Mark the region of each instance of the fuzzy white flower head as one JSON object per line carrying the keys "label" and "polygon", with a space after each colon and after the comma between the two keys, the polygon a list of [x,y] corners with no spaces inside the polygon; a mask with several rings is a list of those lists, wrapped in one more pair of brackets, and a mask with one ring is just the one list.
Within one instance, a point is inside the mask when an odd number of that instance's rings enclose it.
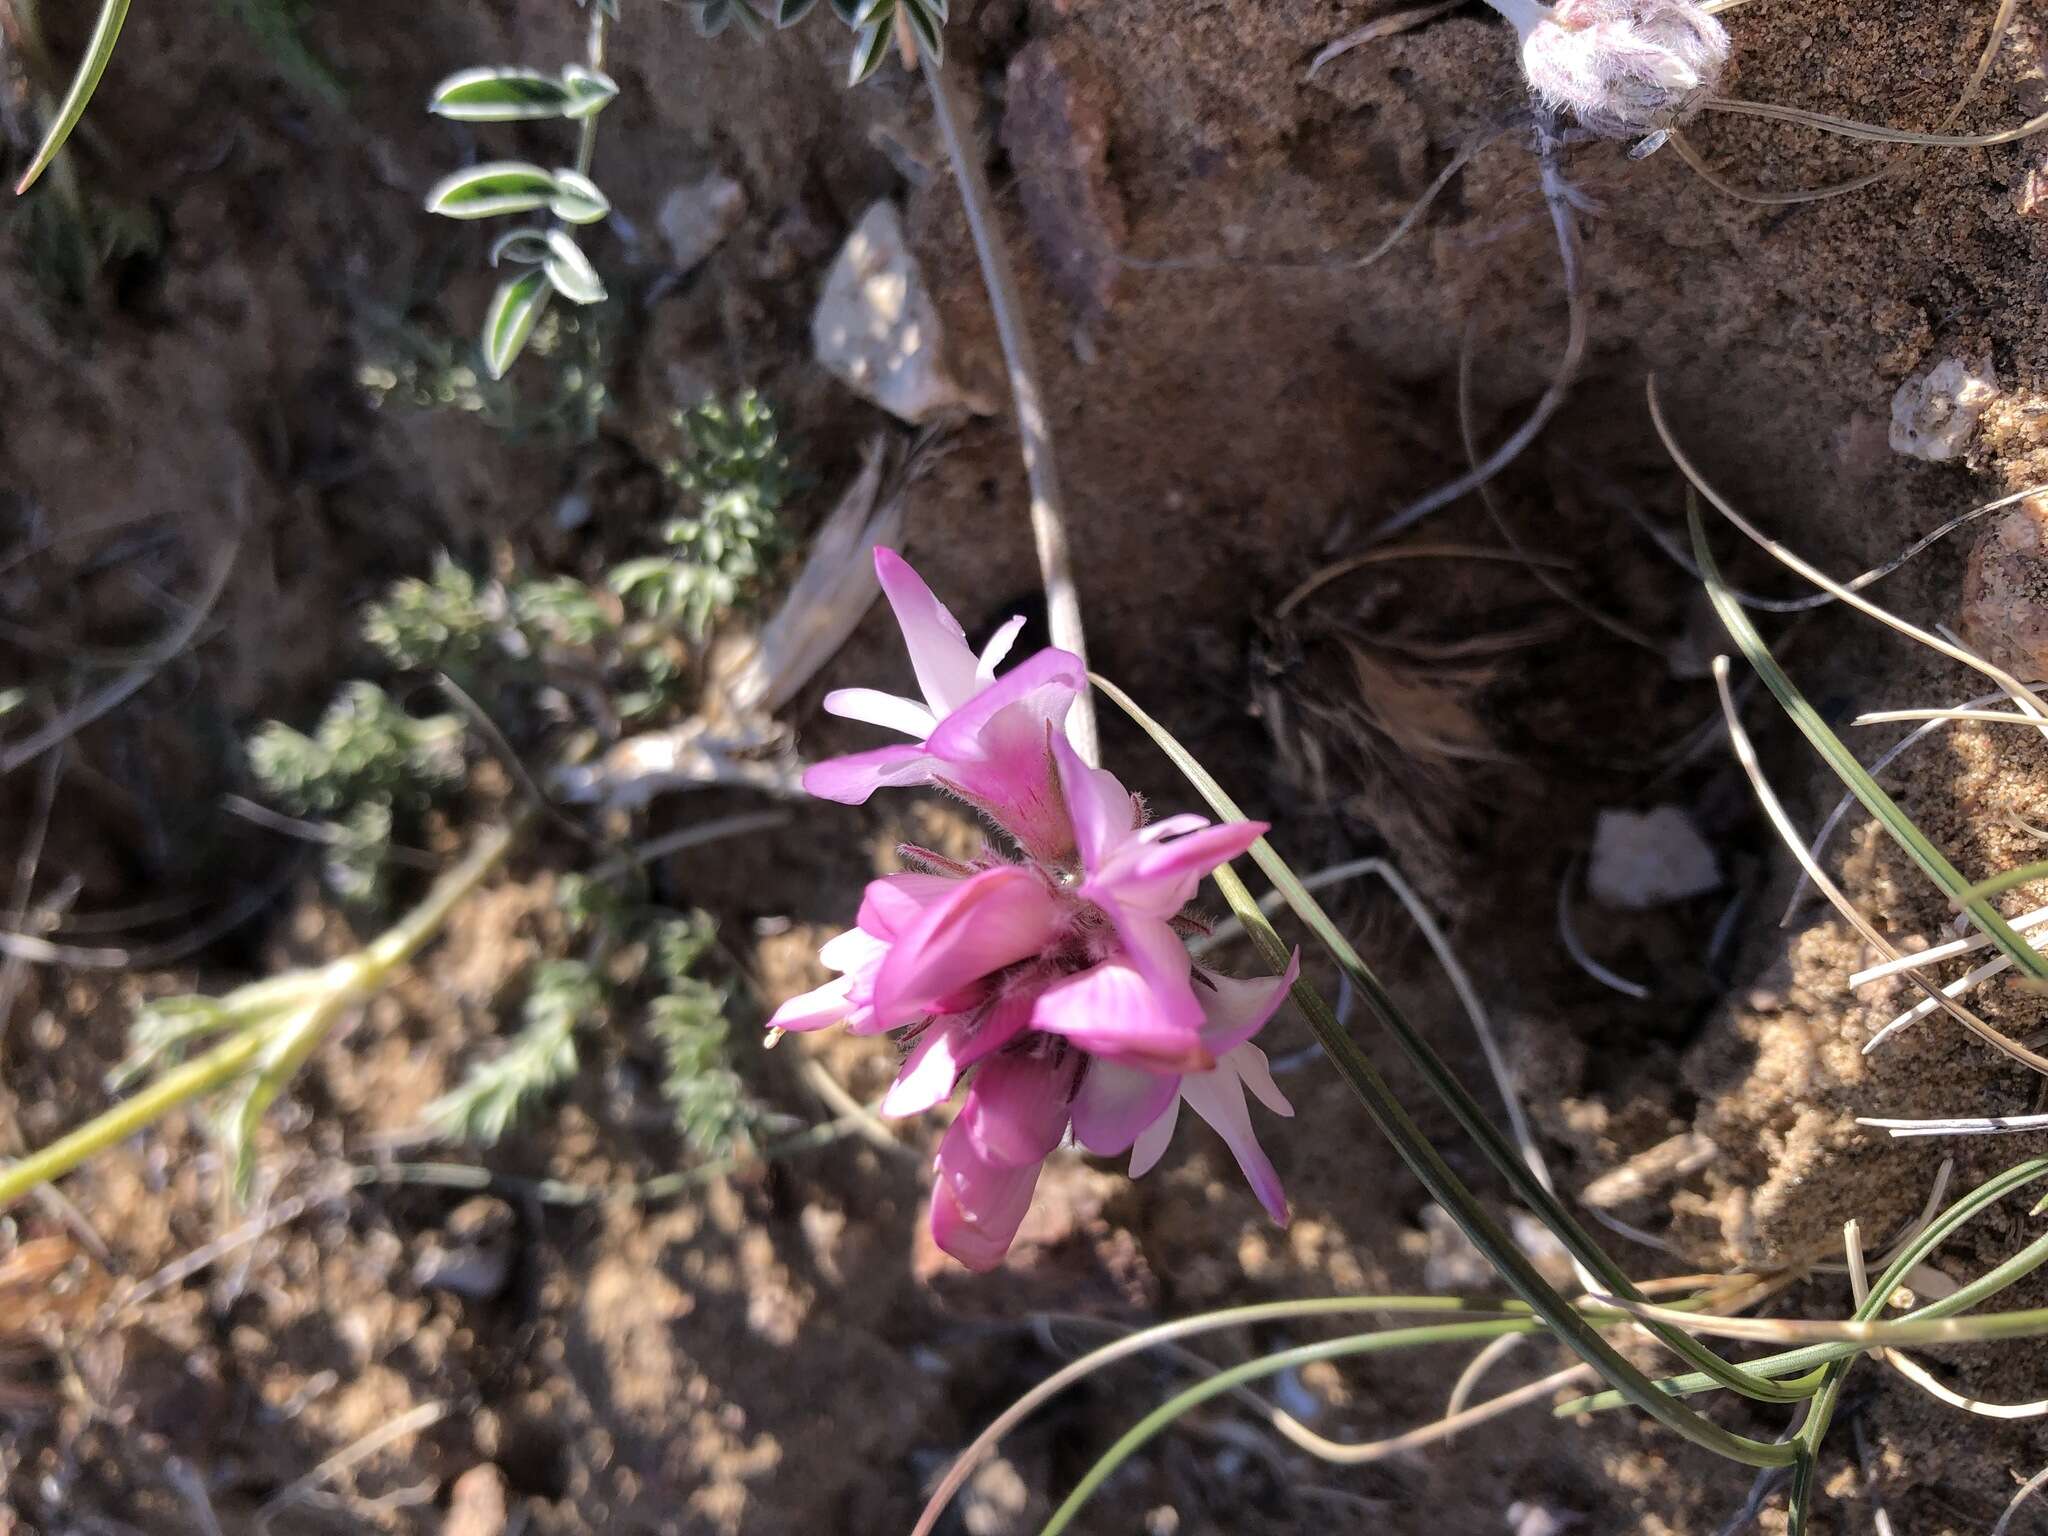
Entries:
{"label": "fuzzy white flower head", "polygon": [[1522,59],[1528,82],[1539,98],[1552,108],[1569,108],[1585,128],[1609,137],[1626,138],[1649,134],[1685,121],[1716,88],[1730,52],[1730,39],[1721,23],[1692,0],[1562,0],[1522,29]]}

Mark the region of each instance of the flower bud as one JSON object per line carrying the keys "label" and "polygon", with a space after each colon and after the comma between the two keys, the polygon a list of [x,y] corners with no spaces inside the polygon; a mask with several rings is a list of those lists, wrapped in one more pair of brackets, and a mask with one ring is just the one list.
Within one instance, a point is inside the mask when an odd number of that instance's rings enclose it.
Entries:
{"label": "flower bud", "polygon": [[1611,138],[1638,137],[1680,124],[1717,88],[1731,45],[1722,24],[1691,0],[1561,0],[1523,33],[1522,60],[1530,87],[1547,106],[1570,109],[1584,128]]}

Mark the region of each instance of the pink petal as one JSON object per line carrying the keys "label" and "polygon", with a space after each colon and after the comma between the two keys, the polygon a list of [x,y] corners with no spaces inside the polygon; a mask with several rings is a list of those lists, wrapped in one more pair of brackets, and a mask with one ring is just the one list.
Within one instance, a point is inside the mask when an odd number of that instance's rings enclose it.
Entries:
{"label": "pink petal", "polygon": [[976,691],[976,659],[968,646],[961,626],[911,567],[896,552],[884,546],[875,547],[876,574],[899,624],[920,690],[935,717],[942,718],[965,703]]}
{"label": "pink petal", "polygon": [[819,951],[819,960],[829,968],[844,975],[851,975],[878,965],[888,952],[888,944],[874,933],[860,926],[843,932],[826,941]]}
{"label": "pink petal", "polygon": [[1074,1137],[1086,1148],[1103,1156],[1121,1154],[1178,1102],[1179,1075],[1149,1072],[1111,1060],[1093,1060],[1071,1105]]}
{"label": "pink petal", "polygon": [[930,781],[931,760],[921,746],[902,744],[826,760],[808,767],[801,781],[806,792],[816,797],[850,805],[862,805],[879,788],[920,786]]}
{"label": "pink petal", "polygon": [[1132,1157],[1129,1174],[1132,1178],[1140,1177],[1156,1166],[1168,1147],[1177,1124],[1181,1096],[1177,1092],[1163,1113],[1138,1136],[1132,1147]]}
{"label": "pink petal", "polygon": [[1262,822],[1237,822],[1196,830],[1168,840],[1133,839],[1100,864],[1091,866],[1084,891],[1101,890],[1131,910],[1161,920],[1175,915],[1193,898],[1200,879],[1218,866],[1243,853],[1269,829]]}
{"label": "pink petal", "polygon": [[1083,867],[1093,873],[1132,835],[1138,815],[1132,796],[1110,772],[1087,765],[1064,737],[1056,735],[1051,746]]}
{"label": "pink petal", "polygon": [[977,682],[984,687],[994,680],[996,670],[1007,657],[1026,621],[1024,616],[1019,615],[1007,620],[994,634],[978,658],[976,669]]}
{"label": "pink petal", "polygon": [[1088,686],[1085,667],[1075,655],[1055,648],[1047,648],[1034,654],[941,719],[928,744],[935,755],[950,761],[974,759],[974,739],[993,716],[1015,704],[1027,703],[1040,718],[1056,724],[1062,722],[1073,698]]}
{"label": "pink petal", "polygon": [[959,1119],[979,1156],[992,1166],[1015,1167],[1040,1163],[1059,1143],[1068,1126],[1070,1098],[1077,1064],[1071,1059],[1056,1065],[1048,1056],[1008,1053],[989,1058],[977,1071]]}
{"label": "pink petal", "polygon": [[962,1070],[1007,1045],[1029,1027],[1035,999],[1030,995],[1015,995],[1000,999],[980,1016],[964,1043],[957,1047],[958,1063]]}
{"label": "pink petal", "polygon": [[1001,866],[959,882],[897,939],[876,978],[871,1001],[877,1016],[888,1027],[908,1021],[934,1003],[1007,966],[1041,951],[1059,930],[1059,912],[1053,897],[1037,874],[1018,866]]}
{"label": "pink petal", "polygon": [[1072,851],[1073,835],[1047,752],[1048,737],[1057,728],[1049,726],[1042,713],[1025,701],[999,712],[981,727],[973,742],[973,755],[946,760],[934,756],[934,779],[1000,825],[1027,855],[1044,863],[1062,862]]}
{"label": "pink petal", "polygon": [[1292,954],[1284,975],[1274,978],[1241,979],[1216,976],[1209,977],[1210,986],[1196,986],[1195,993],[1207,1021],[1201,1033],[1205,1046],[1220,1058],[1258,1033],[1280,1007],[1299,973],[1299,949]]}
{"label": "pink petal", "polygon": [[1028,1163],[1014,1167],[998,1167],[985,1161],[973,1146],[963,1123],[956,1119],[937,1151],[930,1218],[931,1232],[938,1246],[968,1268],[985,1273],[1001,1264],[1028,1210],[1042,1163]]}
{"label": "pink petal", "polygon": [[1260,1047],[1247,1042],[1236,1047],[1221,1059],[1221,1063],[1236,1071],[1245,1084],[1266,1108],[1283,1117],[1293,1118],[1293,1107],[1274,1081],[1267,1056]]}
{"label": "pink petal", "polygon": [[767,1028],[798,1032],[805,1032],[824,1028],[842,1022],[854,1008],[848,996],[850,977],[840,976],[818,988],[788,1000],[779,1007],[767,1022]]}
{"label": "pink petal", "polygon": [[963,1065],[956,1052],[968,1033],[968,1021],[963,1015],[942,1015],[934,1019],[914,1045],[878,1111],[885,1117],[898,1118],[918,1114],[937,1106],[951,1096]]}
{"label": "pink petal", "polygon": [[906,872],[879,878],[866,886],[857,920],[859,928],[881,940],[893,941],[961,883],[958,877],[917,872]]}
{"label": "pink petal", "polygon": [[827,713],[893,730],[921,741],[930,735],[937,722],[930,709],[920,703],[872,689],[852,688],[836,690],[826,695],[822,705]]}
{"label": "pink petal", "polygon": [[1145,980],[1154,997],[1156,1007],[1171,1027],[1200,1036],[1204,1023],[1202,1008],[1191,983],[1191,960],[1183,940],[1166,921],[1130,914],[1120,905],[1097,899],[1097,903],[1111,920],[1129,962]]}
{"label": "pink petal", "polygon": [[1031,1015],[1034,1030],[1063,1036],[1098,1058],[1162,1072],[1204,1070],[1213,1064],[1213,1056],[1202,1047],[1198,1025],[1176,1019],[1164,1008],[1150,983],[1122,953],[1089,969],[1061,980],[1038,995]]}
{"label": "pink petal", "polygon": [[1257,1140],[1243,1096],[1242,1083],[1236,1071],[1226,1067],[1184,1079],[1180,1093],[1190,1107],[1223,1136],[1255,1194],[1275,1222],[1284,1225],[1288,1219],[1288,1207],[1279,1177]]}

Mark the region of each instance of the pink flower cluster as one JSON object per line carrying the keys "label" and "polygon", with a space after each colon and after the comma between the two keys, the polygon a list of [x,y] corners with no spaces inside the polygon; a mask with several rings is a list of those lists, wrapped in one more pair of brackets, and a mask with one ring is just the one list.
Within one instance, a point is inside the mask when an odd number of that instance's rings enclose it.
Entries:
{"label": "pink flower cluster", "polygon": [[1006,1254],[1029,1206],[1044,1159],[1069,1135],[1096,1154],[1131,1153],[1134,1177],[1163,1156],[1183,1100],[1221,1133],[1267,1211],[1284,1224],[1288,1210],[1277,1174],[1256,1140],[1243,1089],[1280,1115],[1292,1115],[1252,1037],[1280,1006],[1295,975],[1238,981],[1196,967],[1184,941],[1201,926],[1183,914],[1203,875],[1249,848],[1266,827],[1183,815],[1147,824],[1142,804],[1109,773],[1082,762],[1061,729],[1087,678],[1078,657],[1050,648],[996,676],[1023,620],[1011,620],[977,658],[955,619],[896,552],[876,550],[877,574],[901,628],[923,701],[857,688],[828,695],[827,711],[896,730],[914,741],[818,764],[804,778],[810,793],[858,805],[880,787],[937,786],[973,806],[1015,843],[1016,857],[990,848],[968,864],[906,846],[903,872],[869,884],[854,928],[825,944],[820,957],[838,979],[781,1007],[770,1027],[803,1031],[841,1024],[856,1034],[897,1033],[909,1050],[881,1113],[908,1117],[945,1103],[971,1071],[965,1102],[937,1151],[931,1225],[938,1246],[972,1269],[992,1269]]}

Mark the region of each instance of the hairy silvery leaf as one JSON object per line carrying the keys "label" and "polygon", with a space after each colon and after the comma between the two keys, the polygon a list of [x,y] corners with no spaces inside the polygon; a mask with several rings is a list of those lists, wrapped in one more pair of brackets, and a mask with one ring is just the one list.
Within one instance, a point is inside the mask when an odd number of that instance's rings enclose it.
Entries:
{"label": "hairy silvery leaf", "polygon": [[553,292],[545,270],[534,270],[507,281],[497,290],[485,320],[481,346],[492,379],[502,378],[529,340]]}
{"label": "hairy silvery leaf", "polygon": [[904,12],[921,47],[929,54],[934,64],[943,63],[943,41],[942,36],[943,10],[930,9],[920,0],[902,0]]}
{"label": "hairy silvery leaf", "polygon": [[804,18],[814,6],[815,0],[777,0],[775,18],[777,27],[790,27]]}
{"label": "hairy silvery leaf", "polygon": [[578,100],[564,80],[534,70],[519,68],[477,67],[452,74],[437,85],[428,105],[429,112],[457,122],[495,122],[537,120],[568,116]]}
{"label": "hairy silvery leaf", "polygon": [[601,221],[611,212],[611,206],[606,196],[589,177],[571,169],[561,169],[554,173],[555,190],[548,207],[556,217],[568,223],[581,225]]}
{"label": "hairy silvery leaf", "polygon": [[544,261],[549,252],[544,229],[524,228],[510,231],[499,237],[490,248],[488,262],[494,267],[507,260],[520,264],[532,265]]}
{"label": "hairy silvery leaf", "polygon": [[857,28],[883,27],[891,20],[896,0],[856,0],[850,24]]}
{"label": "hairy silvery leaf", "polygon": [[574,303],[586,305],[602,302],[605,297],[604,286],[593,266],[572,237],[562,230],[549,230],[546,236],[548,255],[543,265],[543,272],[556,291]]}
{"label": "hairy silvery leaf", "polygon": [[561,82],[569,100],[562,114],[572,119],[581,119],[593,116],[618,95],[619,87],[609,75],[586,66],[572,63],[563,68]]}
{"label": "hairy silvery leaf", "polygon": [[879,67],[886,56],[891,37],[891,29],[885,24],[863,28],[858,35],[849,70],[849,85],[858,85],[872,75]]}
{"label": "hairy silvery leaf", "polygon": [[523,162],[489,162],[469,167],[443,178],[427,193],[426,210],[453,218],[472,219],[533,211],[548,207],[556,189],[555,177],[540,167]]}
{"label": "hairy silvery leaf", "polygon": [[736,20],[750,36],[758,38],[762,34],[761,19],[749,0],[693,0],[693,21],[699,33],[706,37],[714,37],[723,32],[730,23]]}
{"label": "hairy silvery leaf", "polygon": [[849,25],[853,24],[855,13],[861,0],[832,0],[832,7],[841,20]]}

